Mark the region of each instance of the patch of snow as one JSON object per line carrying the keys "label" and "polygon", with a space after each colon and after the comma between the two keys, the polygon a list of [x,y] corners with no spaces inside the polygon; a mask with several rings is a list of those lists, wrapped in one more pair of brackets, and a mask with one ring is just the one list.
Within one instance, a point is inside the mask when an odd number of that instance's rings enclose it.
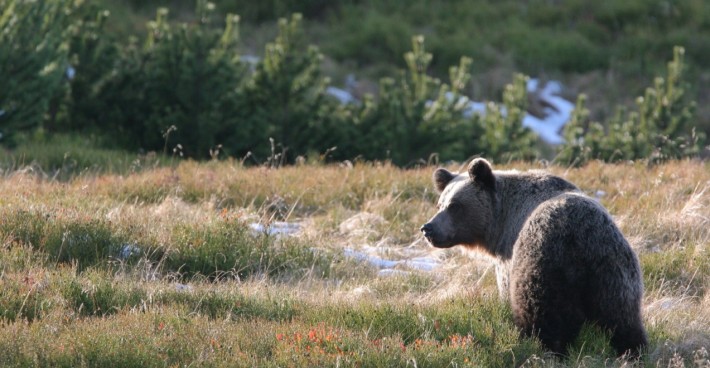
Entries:
{"label": "patch of snow", "polygon": [[276,221],[278,222],[273,222],[267,225],[264,225],[260,223],[250,223],[249,226],[253,233],[258,234],[262,234],[280,236],[288,236],[293,235],[297,233],[301,230],[301,225],[298,223],[284,222],[280,222]]}
{"label": "patch of snow", "polygon": [[389,269],[393,271],[394,268],[400,265],[412,269],[427,271],[431,271],[437,268],[441,265],[439,261],[430,257],[417,257],[409,259],[397,260],[389,260],[384,258],[369,254],[349,248],[345,248],[343,252],[346,257],[353,258],[359,261],[366,262],[372,266],[383,269]]}
{"label": "patch of snow", "polygon": [[258,56],[252,55],[241,55],[240,57],[240,61],[244,63],[248,66],[250,72],[254,72],[258,63],[260,62],[260,58]]}
{"label": "patch of snow", "polygon": [[435,269],[440,266],[440,263],[436,260],[432,258],[428,257],[416,257],[405,261],[405,265],[409,267],[425,271],[431,271]]}
{"label": "patch of snow", "polygon": [[76,72],[75,68],[71,66],[68,66],[65,72],[67,78],[70,80],[74,79]]}
{"label": "patch of snow", "polygon": [[411,272],[401,270],[393,269],[383,269],[379,271],[378,272],[378,276],[382,277],[395,276],[406,276],[411,274]]}
{"label": "patch of snow", "polygon": [[[463,106],[462,113],[463,117],[469,118],[476,114],[480,116],[484,116],[486,111],[486,104],[481,102],[470,101],[468,97],[464,96],[459,96],[454,105]],[[446,92],[445,95],[446,99],[452,102],[455,96],[453,92]],[[433,101],[427,101],[426,106],[429,107],[433,104]]]}
{"label": "patch of snow", "polygon": [[124,244],[119,252],[118,257],[119,259],[124,260],[130,258],[131,256],[140,254],[141,250],[137,245],[133,244]]}
{"label": "patch of snow", "polygon": [[258,56],[250,55],[244,55],[240,56],[240,61],[244,62],[253,66],[254,66],[260,62],[260,58]]}
{"label": "patch of snow", "polygon": [[549,81],[541,90],[537,88],[539,83],[537,79],[529,79],[527,86],[528,92],[536,92],[541,100],[545,101],[551,105],[551,107],[545,107],[543,110],[545,117],[541,119],[530,114],[526,114],[523,120],[523,125],[535,131],[545,142],[555,145],[564,143],[564,138],[559,134],[564,126],[568,122],[575,107],[573,103],[558,96],[562,90],[562,86],[560,82],[556,81]]}
{"label": "patch of snow", "polygon": [[393,261],[384,259],[379,257],[366,254],[352,249],[346,248],[343,252],[346,257],[357,259],[355,260],[366,262],[375,267],[382,268],[392,268],[398,265],[400,261]]}
{"label": "patch of snow", "polygon": [[[549,81],[540,90],[537,78],[528,80],[526,88],[529,93],[535,93],[540,99],[550,105],[543,109],[544,118],[539,118],[526,112],[522,122],[523,126],[528,127],[540,136],[541,139],[550,144],[556,145],[564,143],[564,139],[560,134],[560,132],[570,119],[572,111],[574,110],[575,104],[558,96],[562,91],[562,84],[557,81]],[[485,116],[486,112],[486,104],[481,102],[471,101],[465,96],[460,96],[455,104],[464,106],[462,112],[463,117],[469,118],[474,115]],[[450,101],[454,99],[454,94],[449,92],[445,95]],[[501,109],[502,115],[506,114],[505,109]],[[431,105],[432,101],[428,101],[427,107]]]}
{"label": "patch of snow", "polygon": [[346,76],[345,85],[345,89],[332,86],[328,86],[325,91],[325,93],[337,99],[340,103],[344,105],[349,104],[357,104],[361,101],[355,96],[354,92],[357,93],[358,85],[355,75],[351,73]]}
{"label": "patch of snow", "polygon": [[348,104],[355,103],[359,102],[351,93],[346,90],[339,88],[330,86],[326,88],[325,93],[335,98],[342,104]]}
{"label": "patch of snow", "polygon": [[186,284],[176,283],[175,286],[175,290],[181,292],[187,292],[192,291],[192,287],[191,286]]}
{"label": "patch of snow", "polygon": [[486,104],[481,102],[479,102],[471,101],[464,110],[464,116],[466,117],[470,117],[475,114],[477,114],[481,116],[484,116],[486,112]]}

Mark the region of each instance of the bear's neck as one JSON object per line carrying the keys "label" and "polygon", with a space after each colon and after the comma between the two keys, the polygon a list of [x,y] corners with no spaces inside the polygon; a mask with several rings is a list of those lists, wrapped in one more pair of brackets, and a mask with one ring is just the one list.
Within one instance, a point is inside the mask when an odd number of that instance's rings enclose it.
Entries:
{"label": "bear's neck", "polygon": [[492,228],[484,247],[487,252],[498,259],[505,260],[512,258],[514,245],[517,240],[522,229],[530,215],[542,202],[566,192],[579,190],[573,185],[559,178],[546,175],[529,175],[517,173],[513,175],[496,175],[496,193],[494,199]]}

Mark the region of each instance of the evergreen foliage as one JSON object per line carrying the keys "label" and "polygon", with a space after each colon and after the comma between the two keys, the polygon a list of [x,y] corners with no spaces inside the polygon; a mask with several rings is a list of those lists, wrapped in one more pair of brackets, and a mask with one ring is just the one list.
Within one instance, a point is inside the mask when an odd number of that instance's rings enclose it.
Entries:
{"label": "evergreen foliage", "polygon": [[480,122],[482,135],[479,144],[485,157],[492,157],[507,161],[513,159],[531,159],[536,156],[535,143],[537,139],[534,133],[528,128],[521,124],[526,113],[527,99],[527,92],[526,88],[528,77],[518,73],[515,77],[513,82],[505,87],[502,106],[489,101],[486,107],[486,115],[480,118]]}
{"label": "evergreen foliage", "polygon": [[74,9],[74,3],[69,0],[46,1],[0,0],[0,80],[2,84],[0,91],[0,133],[4,136],[1,142],[10,143],[19,131],[40,127],[49,112],[52,101],[62,94],[66,85],[67,53],[68,47],[65,33],[67,17]]}
{"label": "evergreen foliage", "polygon": [[320,150],[319,143],[323,136],[334,132],[328,126],[327,116],[332,115],[335,106],[326,100],[325,89],[329,81],[321,75],[320,64],[322,56],[316,47],[304,45],[301,25],[302,18],[300,14],[295,14],[289,19],[279,19],[279,33],[274,42],[266,44],[264,58],[256,66],[255,73],[244,90],[244,103],[236,113],[239,118],[232,131],[232,135],[226,146],[237,154],[244,154],[248,151],[263,159],[269,155],[271,149],[266,143],[271,138],[277,144],[282,155],[291,151],[284,159],[313,150]]}
{"label": "evergreen foliage", "polygon": [[[28,137],[80,132],[110,147],[136,151],[172,153],[199,159],[219,157],[220,152],[253,162],[277,165],[301,160],[347,159],[386,160],[403,166],[439,160],[462,160],[480,154],[497,161],[537,158],[543,149],[532,131],[522,125],[527,103],[526,76],[519,75],[503,90],[502,103],[488,102],[485,114],[472,114],[465,90],[471,78],[472,59],[463,56],[449,71],[448,84],[431,75],[434,56],[426,49],[423,35],[412,38],[412,50],[404,54],[406,69],[380,80],[378,95],[365,95],[362,102],[342,105],[325,93],[330,80],[322,74],[320,49],[306,44],[299,13],[280,20],[277,38],[265,46],[263,58],[252,65],[242,60],[239,50],[239,16],[227,15],[224,22],[215,21],[215,6],[205,0],[196,0],[196,21],[189,23],[168,22],[168,9],[160,8],[143,39],[133,38],[127,42],[114,39],[106,28],[109,13],[92,2],[0,0],[3,7],[0,19],[0,73],[4,84],[0,96],[0,142],[10,146],[20,132],[26,132]],[[612,161],[648,158],[653,162],[699,154],[706,137],[692,128],[694,106],[683,78],[685,69],[683,48],[677,48],[665,78],[657,78],[630,112],[621,107],[608,122],[590,122],[583,95],[565,132],[566,142],[557,158],[560,162],[580,164],[592,159]]]}
{"label": "evergreen foliage", "polygon": [[121,138],[122,144],[152,150],[171,148],[178,144],[186,155],[199,158],[208,157],[209,151],[218,145],[217,138],[226,132],[235,104],[240,100],[239,86],[243,83],[246,67],[240,62],[236,46],[238,39],[237,29],[238,17],[228,14],[225,28],[221,30],[211,27],[213,5],[203,0],[198,0],[197,5],[198,23],[172,26],[167,20],[168,10],[164,8],[159,9],[155,21],[149,22],[149,31],[144,45],[140,46],[135,43],[126,48],[111,76],[97,96],[98,102],[104,105],[95,120],[110,125],[111,133]]}
{"label": "evergreen foliage", "polygon": [[465,157],[475,152],[474,121],[463,117],[462,111],[467,101],[461,92],[470,78],[469,68],[472,60],[468,58],[462,58],[459,65],[450,69],[450,85],[428,75],[427,71],[433,56],[425,51],[423,36],[414,36],[412,42],[413,50],[405,54],[405,59],[408,69],[400,74],[399,79],[385,78],[381,80],[378,101],[372,96],[367,97],[362,106],[355,108],[352,113],[354,125],[361,136],[357,151],[367,159],[387,158],[398,164],[409,164],[414,160],[426,158],[434,152],[449,159]]}
{"label": "evergreen foliage", "polygon": [[76,20],[71,23],[67,29],[67,37],[69,48],[69,62],[72,72],[70,80],[70,90],[62,104],[62,109],[56,125],[52,126],[52,130],[57,130],[70,132],[99,133],[104,127],[93,118],[100,114],[103,107],[99,102],[97,94],[102,90],[103,86],[111,75],[118,56],[119,48],[116,42],[105,29],[106,22],[110,15],[109,10],[104,10],[90,3],[78,9],[74,17]]}
{"label": "evergreen foliage", "polygon": [[636,108],[633,112],[619,106],[616,113],[606,125],[599,122],[589,122],[589,112],[584,106],[586,96],[580,96],[572,119],[565,129],[566,144],[562,149],[557,159],[565,163],[579,165],[591,159],[598,159],[610,162],[626,160],[648,159],[653,162],[696,155],[701,151],[705,140],[704,134],[695,132],[691,127],[695,102],[689,99],[687,93],[687,83],[683,80],[684,66],[684,48],[675,47],[673,60],[668,63],[667,76],[655,78],[653,86],[646,89],[645,94],[636,99]]}

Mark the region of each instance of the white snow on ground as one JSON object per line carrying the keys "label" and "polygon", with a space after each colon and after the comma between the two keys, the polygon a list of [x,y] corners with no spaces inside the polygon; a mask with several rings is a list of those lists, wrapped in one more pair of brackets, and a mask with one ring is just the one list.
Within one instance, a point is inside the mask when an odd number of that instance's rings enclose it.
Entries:
{"label": "white snow on ground", "polygon": [[118,254],[118,258],[122,260],[123,260],[127,259],[133,255],[139,255],[141,251],[141,250],[137,245],[133,244],[124,244],[121,248]]}
{"label": "white snow on ground", "polygon": [[393,268],[399,264],[399,261],[388,260],[375,256],[367,254],[349,248],[345,248],[343,253],[347,257],[353,258],[362,262],[366,262],[375,267],[382,268]]}
{"label": "white snow on ground", "polygon": [[250,55],[244,55],[240,56],[240,61],[246,64],[251,72],[255,72],[257,64],[259,63],[260,59],[258,56]]}
{"label": "white snow on ground", "polygon": [[74,67],[70,66],[68,66],[65,72],[66,77],[70,80],[74,79],[74,78],[76,74],[76,70]]}
{"label": "white snow on ground", "polygon": [[560,82],[556,81],[549,81],[542,89],[538,89],[538,79],[529,79],[527,86],[528,92],[536,92],[541,100],[545,101],[553,106],[544,108],[545,117],[541,119],[529,114],[525,116],[522,123],[537,133],[545,142],[556,145],[564,143],[564,139],[560,134],[563,127],[568,122],[575,107],[575,104],[558,96],[562,91],[562,86]]}
{"label": "white snow on ground", "polygon": [[[379,269],[378,276],[384,276],[403,275],[408,274],[412,271],[434,271],[442,266],[442,262],[431,255],[430,250],[411,246],[385,245],[386,242],[381,242],[375,245],[345,246],[343,250],[344,256],[370,265]],[[363,239],[372,234],[372,227],[385,221],[379,215],[361,212],[342,222],[339,227],[341,233],[348,237],[348,243],[362,243]],[[267,225],[255,222],[248,225],[254,235],[263,234],[275,236],[295,236],[302,230],[302,224],[295,222],[274,222]]]}
{"label": "white snow on ground", "polygon": [[[398,260],[393,260],[384,258],[372,253],[378,253],[377,247],[371,247],[365,246],[362,250],[357,250],[350,248],[345,248],[343,253],[346,257],[370,264],[372,266],[380,269],[378,273],[379,276],[405,275],[411,273],[402,269],[405,268],[412,270],[427,271],[433,271],[441,266],[441,262],[433,257],[427,256],[413,256],[417,252],[413,251],[407,251],[408,247],[400,249],[402,256],[407,257],[408,254],[412,258],[405,258]],[[378,251],[386,251],[384,248]]]}
{"label": "white snow on ground", "polygon": [[378,276],[384,277],[393,276],[404,276],[412,274],[410,273],[412,272],[397,269],[387,268],[386,269],[382,269],[378,272]]}
{"label": "white snow on ground", "polygon": [[347,238],[343,251],[344,256],[380,269],[378,275],[383,276],[402,275],[410,272],[405,270],[432,271],[442,266],[441,262],[431,255],[430,249],[409,245],[390,244],[389,239],[383,239],[375,244],[371,242],[372,237],[377,237],[378,229],[387,226],[387,221],[381,216],[373,213],[359,212],[341,222],[339,226],[339,232]]}
{"label": "white snow on ground", "polygon": [[299,223],[287,222],[274,222],[267,225],[264,225],[260,223],[250,223],[249,226],[253,233],[257,234],[261,234],[281,236],[294,235],[301,230],[301,226]]}
{"label": "white snow on ground", "polygon": [[189,292],[193,290],[192,286],[188,284],[176,283],[175,284],[175,289],[176,291]]}
{"label": "white snow on ground", "polygon": [[330,95],[337,99],[341,104],[349,104],[359,102],[351,93],[346,90],[339,88],[330,86],[325,89],[326,94]]}
{"label": "white snow on ground", "polygon": [[[549,104],[543,110],[544,118],[539,118],[528,113],[524,116],[522,124],[537,133],[543,141],[553,145],[558,145],[564,143],[564,138],[560,135],[560,131],[569,120],[575,104],[559,96],[562,91],[562,84],[557,81],[550,81],[540,88],[538,79],[530,78],[527,83],[527,92],[536,94],[539,99]],[[331,86],[326,87],[325,93],[335,98],[343,105],[358,103],[359,101],[351,92],[356,84],[354,75],[350,74],[347,78],[345,89]],[[463,112],[463,117],[470,117],[476,114],[483,116],[486,112],[486,103],[471,101],[466,96],[460,96],[457,104],[464,105]],[[260,61],[259,57],[251,55],[242,55],[241,60],[253,67]],[[453,100],[453,94],[448,91],[447,97]],[[429,104],[434,103],[429,100]]]}
{"label": "white snow on ground", "polygon": [[[569,120],[575,104],[559,96],[562,91],[562,84],[557,81],[550,81],[540,88],[538,79],[530,79],[527,84],[527,89],[528,93],[536,94],[539,100],[543,101],[550,105],[543,108],[544,118],[539,118],[527,112],[523,119],[522,124],[532,130],[539,135],[541,139],[550,144],[557,145],[563,143],[565,139],[559,134],[564,126]],[[470,117],[476,114],[482,116],[486,115],[486,104],[481,102],[469,101],[467,97],[461,96],[457,102],[457,104],[463,105],[463,117]],[[453,94],[449,92],[446,96],[450,99],[453,99]],[[502,112],[505,116],[506,111],[503,108]]]}

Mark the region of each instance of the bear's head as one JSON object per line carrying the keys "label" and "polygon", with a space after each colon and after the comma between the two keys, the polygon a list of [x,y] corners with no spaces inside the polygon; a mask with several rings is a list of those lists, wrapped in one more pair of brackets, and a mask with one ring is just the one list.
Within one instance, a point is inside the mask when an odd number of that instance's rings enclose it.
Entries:
{"label": "bear's head", "polygon": [[445,169],[440,168],[435,171],[433,177],[435,186],[440,193],[440,197],[437,204],[438,212],[430,221],[422,226],[420,230],[431,245],[438,248],[447,248],[457,245],[462,245],[474,247],[485,245],[486,236],[490,228],[492,221],[496,187],[496,178],[489,163],[485,159],[477,158],[470,163],[468,170],[468,175],[452,173]]}

